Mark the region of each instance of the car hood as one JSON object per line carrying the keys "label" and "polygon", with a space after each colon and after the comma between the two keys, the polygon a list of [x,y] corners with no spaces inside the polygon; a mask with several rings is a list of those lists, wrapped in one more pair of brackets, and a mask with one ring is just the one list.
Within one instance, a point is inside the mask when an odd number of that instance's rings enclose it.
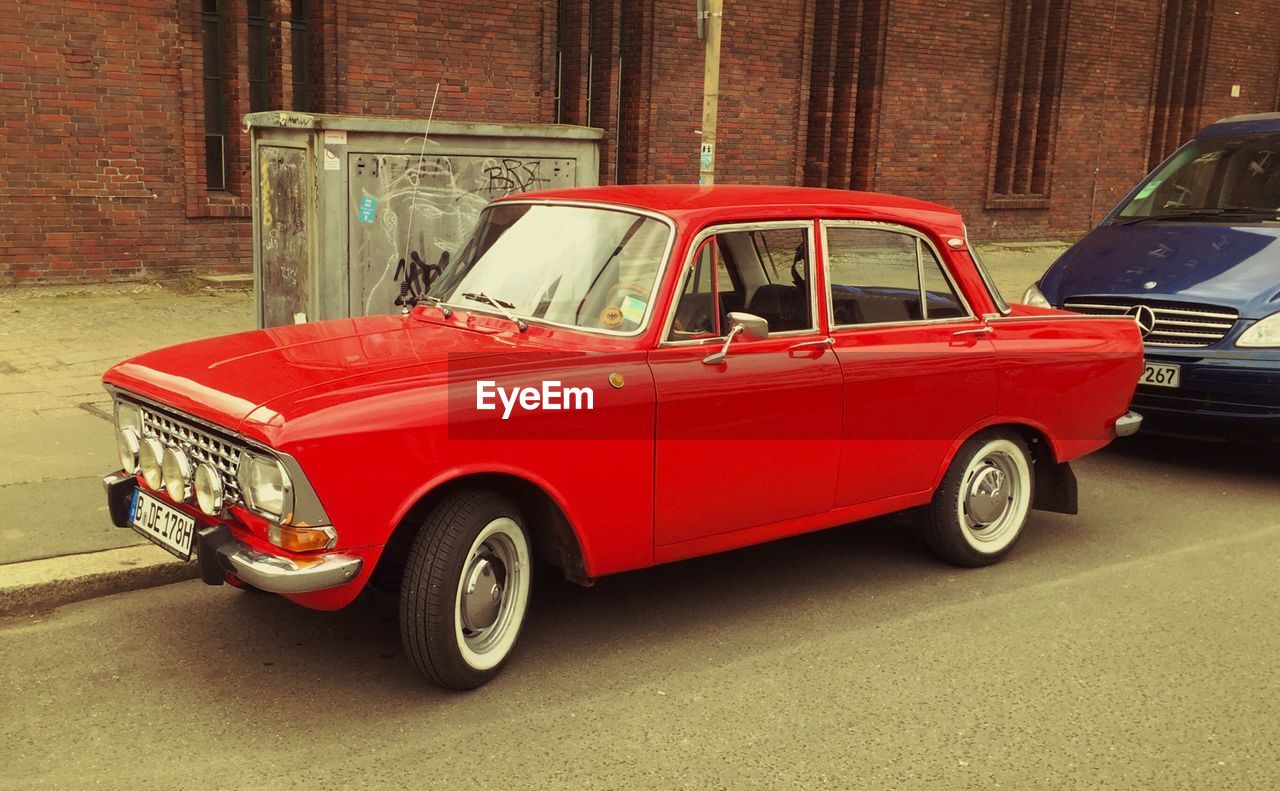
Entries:
{"label": "car hood", "polygon": [[513,342],[495,333],[434,324],[411,317],[375,316],[271,328],[196,341],[149,352],[114,366],[103,377],[105,383],[157,401],[234,431],[257,408],[315,388],[337,389],[352,381],[425,372],[467,359],[512,352]]}
{"label": "car hood", "polygon": [[1236,308],[1244,318],[1259,318],[1280,308],[1280,227],[1253,225],[1233,226],[1195,223],[1156,223],[1133,225],[1103,225],[1094,229],[1053,263],[1040,282],[1041,290],[1052,303],[1059,306],[1067,298],[1082,295],[1121,295],[1139,297],[1171,297],[1181,300]]}

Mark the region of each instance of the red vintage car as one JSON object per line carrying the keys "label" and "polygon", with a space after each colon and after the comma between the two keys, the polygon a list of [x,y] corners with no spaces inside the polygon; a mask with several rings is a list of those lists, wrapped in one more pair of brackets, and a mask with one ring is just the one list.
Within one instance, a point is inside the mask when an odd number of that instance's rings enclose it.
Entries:
{"label": "red vintage car", "polygon": [[121,469],[105,479],[112,518],[183,558],[196,556],[204,582],[275,591],[309,608],[341,609],[369,584],[399,589],[402,638],[410,659],[432,682],[469,689],[488,681],[509,658],[523,622],[537,556],[576,582],[917,508],[924,542],[946,561],[972,567],[992,563],[1010,551],[1033,508],[1075,513],[1077,483],[1067,463],[1137,429],[1141,417],[1126,411],[1142,368],[1142,344],[1134,321],[1005,304],[970,247],[960,215],[936,204],[878,194],[774,187],[617,186],[526,194],[496,201],[411,311],[248,332],[158,350],[121,363],[103,376],[114,400]]}

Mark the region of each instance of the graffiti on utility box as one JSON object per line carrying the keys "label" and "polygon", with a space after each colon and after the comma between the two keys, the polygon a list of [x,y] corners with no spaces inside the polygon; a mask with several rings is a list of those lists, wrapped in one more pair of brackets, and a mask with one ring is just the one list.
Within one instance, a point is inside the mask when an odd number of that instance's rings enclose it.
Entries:
{"label": "graffiti on utility box", "polygon": [[262,145],[258,147],[258,209],[262,286],[260,290],[263,314],[268,326],[290,323],[297,312],[305,311],[310,275],[308,234],[304,214],[308,201],[308,182],[305,177],[305,149]]}

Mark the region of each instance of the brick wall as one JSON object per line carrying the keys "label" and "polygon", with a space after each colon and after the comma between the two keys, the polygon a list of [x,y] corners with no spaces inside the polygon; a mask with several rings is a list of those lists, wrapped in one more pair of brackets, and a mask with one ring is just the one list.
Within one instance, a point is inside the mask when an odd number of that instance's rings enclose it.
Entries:
{"label": "brick wall", "polygon": [[437,80],[441,84],[436,113],[440,119],[554,122],[556,2],[522,0],[418,3],[401,0],[371,0],[358,3],[343,3],[338,32],[337,79],[337,103],[325,110],[342,113],[426,117]]}
{"label": "brick wall", "polygon": [[[1242,0],[1215,0],[1213,8],[1212,41],[1204,83],[1204,101],[1202,120],[1206,123],[1234,114],[1249,112],[1269,112],[1277,109],[1280,84],[1280,11],[1275,5]],[[1240,97],[1231,97],[1231,88],[1235,83],[1241,86]]]}
{"label": "brick wall", "polygon": [[181,50],[177,4],[140,8],[138,3],[67,2],[11,4],[0,38],[0,207],[0,284],[33,281],[97,281],[167,273],[192,268],[207,270],[244,268],[250,228],[243,222],[185,216],[181,87],[177,63]]}
{"label": "brick wall", "polygon": [[[1068,237],[1085,232],[1146,170],[1152,140],[1153,97],[1167,0],[1071,0],[1046,193],[1013,208],[992,199],[991,182],[1009,0],[962,0],[942,6],[923,0],[736,0],[726,3],[717,158],[719,183],[817,183],[922,196],[963,210],[977,239]],[[210,190],[205,182],[200,4],[193,0],[35,1],[11,6],[0,44],[0,284],[107,280],[248,269],[251,261],[247,141],[237,121],[248,109],[246,16],[249,0],[223,0],[227,124],[227,190]],[[562,121],[603,127],[602,182],[689,182],[697,179],[703,64],[692,4],[649,0],[454,0],[427,4],[402,0],[309,2],[306,20],[312,111],[424,117],[439,81],[438,119],[552,123],[557,117],[556,81],[559,67]],[[1280,81],[1280,18],[1261,0],[1214,0],[1198,103],[1184,112],[1203,123],[1234,113],[1277,110]],[[292,108],[289,17],[294,0],[267,0],[272,104]]]}
{"label": "brick wall", "polygon": [[[225,71],[232,86],[227,92],[227,190],[208,190],[203,173],[204,137],[200,3],[193,0],[133,0],[129,2],[68,1],[15,4],[0,34],[0,283],[77,282],[179,276],[191,272],[247,271],[251,265],[249,151],[238,118],[249,110],[246,57],[246,0],[223,0]],[[314,111],[425,117],[437,79],[441,83],[437,118],[526,122],[554,121],[555,2],[312,2],[308,17]],[[288,50],[290,0],[268,0],[271,42],[277,53]],[[289,59],[275,55],[268,62],[278,81],[272,89],[272,107],[291,108]]]}

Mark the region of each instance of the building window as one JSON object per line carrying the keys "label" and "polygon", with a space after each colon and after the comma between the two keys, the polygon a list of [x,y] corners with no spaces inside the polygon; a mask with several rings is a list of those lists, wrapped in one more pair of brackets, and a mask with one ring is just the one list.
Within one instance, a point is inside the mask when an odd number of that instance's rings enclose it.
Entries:
{"label": "building window", "polygon": [[1206,69],[1213,0],[1165,0],[1163,28],[1152,101],[1153,110],[1148,169],[1153,169],[1183,142],[1192,137],[1198,129],[1203,93],[1203,82]]}
{"label": "building window", "polygon": [[887,26],[888,0],[819,0],[816,6],[813,53],[811,59],[810,97],[804,183],[814,186],[826,186],[843,189],[874,189],[874,172]]}
{"label": "building window", "polygon": [[266,15],[266,0],[248,0],[247,37],[248,54],[247,59],[250,107],[250,113],[269,110],[268,69],[267,55],[268,47],[268,33]]}
{"label": "building window", "polygon": [[307,3],[303,0],[292,0],[290,26],[291,58],[293,90],[293,109],[302,112],[311,112],[309,63],[308,54]]}
{"label": "building window", "polygon": [[993,205],[1038,207],[1047,202],[1053,153],[1053,146],[1062,76],[1069,3],[1061,0],[1007,0],[996,113],[994,153],[991,172],[991,193]]}
{"label": "building window", "polygon": [[219,0],[202,0],[201,29],[203,57],[203,80],[206,188],[210,190],[226,190],[226,123],[224,59],[223,54],[222,15]]}

